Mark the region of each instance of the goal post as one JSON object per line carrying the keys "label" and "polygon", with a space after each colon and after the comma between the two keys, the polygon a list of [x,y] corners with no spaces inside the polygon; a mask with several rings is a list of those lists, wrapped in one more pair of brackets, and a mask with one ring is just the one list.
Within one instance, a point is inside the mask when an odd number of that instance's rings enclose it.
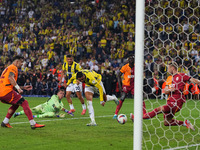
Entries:
{"label": "goal post", "polygon": [[142,115],[143,95],[143,72],[144,52],[144,15],[145,1],[143,0],[136,0],[136,23],[135,46],[135,81],[134,85],[135,89],[134,93],[134,133],[133,144],[134,150],[141,150],[142,148],[142,124],[143,120],[142,119]]}

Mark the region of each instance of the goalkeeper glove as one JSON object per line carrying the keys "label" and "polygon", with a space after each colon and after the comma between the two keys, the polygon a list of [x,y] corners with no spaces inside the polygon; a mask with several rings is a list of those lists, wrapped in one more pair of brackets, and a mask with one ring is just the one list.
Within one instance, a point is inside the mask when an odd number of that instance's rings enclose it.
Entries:
{"label": "goalkeeper glove", "polygon": [[100,101],[100,103],[103,107],[105,105],[105,101]]}
{"label": "goalkeeper glove", "polygon": [[68,114],[72,116],[74,116],[74,115],[70,110],[69,112],[66,108],[64,111]]}

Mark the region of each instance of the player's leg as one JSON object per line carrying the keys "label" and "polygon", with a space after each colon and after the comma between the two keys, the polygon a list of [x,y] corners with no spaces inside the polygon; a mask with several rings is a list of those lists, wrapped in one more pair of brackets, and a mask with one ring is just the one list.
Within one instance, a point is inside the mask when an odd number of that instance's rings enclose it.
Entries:
{"label": "player's leg", "polygon": [[21,99],[17,102],[21,107],[22,105],[22,107],[24,111],[24,112],[29,120],[30,124],[32,129],[44,127],[46,125],[41,125],[36,123],[33,118],[32,112],[30,108],[27,100],[25,100],[22,96]]}
{"label": "player's leg", "polygon": [[66,98],[68,102],[70,107],[70,111],[72,112],[76,112],[75,111],[72,101],[71,97],[70,97],[74,87],[73,88],[73,84],[69,84],[69,85],[66,89]]}
{"label": "player's leg", "polygon": [[163,106],[161,106],[154,109],[153,111],[143,114],[143,119],[148,119],[152,118],[161,113],[165,111],[165,105]]}
{"label": "player's leg", "polygon": [[[32,129],[44,127],[46,125],[40,125],[36,123],[33,119],[32,113],[29,106],[27,101],[19,94],[15,91],[14,90],[12,91],[4,97],[5,99],[6,102],[7,100],[10,104],[14,105],[18,105],[22,106],[24,111],[28,118],[31,125],[31,127]],[[15,106],[10,108],[8,114],[9,112],[9,117],[11,118],[13,114],[14,114],[16,110],[19,106]],[[5,119],[8,121],[9,121],[9,118]]]}
{"label": "player's leg", "polygon": [[85,86],[85,96],[87,100],[87,107],[89,112],[89,116],[91,120],[92,121],[88,124],[86,125],[89,126],[96,126],[97,125],[95,120],[94,109],[92,103],[92,101],[94,93],[94,88],[93,90],[94,87],[89,86]]}
{"label": "player's leg", "polygon": [[120,104],[119,103],[119,102],[118,98],[114,95],[110,96],[112,95],[106,95],[106,92],[104,87],[103,82],[100,82],[101,88],[102,86],[103,91],[104,95],[103,93],[103,98],[105,102],[110,101],[115,101],[116,105]]}
{"label": "player's leg", "polygon": [[33,115],[33,118],[40,118],[51,117],[55,117],[57,115],[53,112],[46,112],[46,113],[35,115]]}
{"label": "player's leg", "polygon": [[122,92],[121,97],[119,101],[119,103],[116,108],[115,113],[113,117],[113,119],[117,119],[117,116],[121,108],[126,97],[126,93],[124,92]]}
{"label": "player's leg", "polygon": [[10,126],[9,121],[12,116],[17,109],[18,109],[19,105],[12,105],[8,110],[7,114],[3,121],[1,125],[3,127],[12,128],[12,126]]}
{"label": "player's leg", "polygon": [[9,108],[6,116],[1,124],[2,127],[11,128],[13,127],[9,124],[9,121],[12,116],[18,108],[19,106],[15,103],[20,99],[21,95],[20,95],[16,92],[14,90],[4,96],[2,97],[1,98],[1,102],[4,103],[13,105]]}
{"label": "player's leg", "polygon": [[80,85],[75,84],[74,86],[76,94],[80,101],[81,102],[83,111],[82,111],[81,115],[85,115],[86,111],[86,106],[84,100],[82,96],[82,83],[78,84]]}
{"label": "player's leg", "polygon": [[177,120],[173,119],[174,115],[175,114],[169,113],[165,113],[164,116],[164,125],[167,126],[179,126],[184,124],[184,122],[182,121]]}
{"label": "player's leg", "polygon": [[184,126],[193,130],[194,131],[195,129],[193,125],[191,124],[189,120],[182,121],[174,119],[173,118],[176,112],[179,112],[181,109],[183,104],[182,102],[178,102],[176,105],[172,104],[170,105],[169,103],[168,105],[170,109],[169,111],[168,109],[168,113],[165,113],[164,116],[164,125],[167,126]]}
{"label": "player's leg", "polygon": [[[42,103],[41,105],[39,105],[33,108],[30,108],[33,114],[34,113],[42,113],[43,109]],[[20,115],[24,115],[25,113],[23,109],[22,111],[18,112],[17,111],[14,115],[14,117],[16,117]]]}

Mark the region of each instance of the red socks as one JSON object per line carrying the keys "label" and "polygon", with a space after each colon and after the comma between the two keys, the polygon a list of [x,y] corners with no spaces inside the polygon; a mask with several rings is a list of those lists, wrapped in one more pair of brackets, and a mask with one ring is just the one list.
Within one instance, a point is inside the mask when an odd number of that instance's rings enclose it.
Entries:
{"label": "red socks", "polygon": [[12,105],[8,110],[8,112],[6,116],[9,120],[18,108],[19,106],[19,105]]}
{"label": "red socks", "polygon": [[119,100],[119,104],[118,104],[116,109],[115,114],[119,114],[118,113],[122,106],[123,102],[122,100]]}
{"label": "red socks", "polygon": [[31,112],[30,108],[28,104],[28,102],[26,99],[21,105],[23,108],[24,112],[30,121],[31,120],[33,119],[32,110]]}
{"label": "red socks", "polygon": [[[116,109],[115,114],[119,114],[118,113],[122,106],[123,102],[122,100],[119,100],[119,104],[118,104]],[[146,106],[144,100],[143,103],[143,114],[146,114]]]}
{"label": "red socks", "polygon": [[143,115],[143,119],[147,119],[155,117],[158,113],[158,109],[156,107],[154,110],[150,112]]}
{"label": "red socks", "polygon": [[166,126],[176,126],[183,125],[184,122],[182,121],[177,120],[173,119],[172,120],[171,122],[168,122],[168,124],[163,124]]}

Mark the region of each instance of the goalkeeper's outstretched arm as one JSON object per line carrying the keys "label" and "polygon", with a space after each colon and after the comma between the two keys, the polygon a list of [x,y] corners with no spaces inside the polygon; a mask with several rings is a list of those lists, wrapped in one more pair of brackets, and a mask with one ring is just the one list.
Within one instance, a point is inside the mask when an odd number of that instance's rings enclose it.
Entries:
{"label": "goalkeeper's outstretched arm", "polygon": [[66,110],[68,109],[62,108],[62,112],[63,111],[72,116],[74,116],[74,114],[70,111]]}

